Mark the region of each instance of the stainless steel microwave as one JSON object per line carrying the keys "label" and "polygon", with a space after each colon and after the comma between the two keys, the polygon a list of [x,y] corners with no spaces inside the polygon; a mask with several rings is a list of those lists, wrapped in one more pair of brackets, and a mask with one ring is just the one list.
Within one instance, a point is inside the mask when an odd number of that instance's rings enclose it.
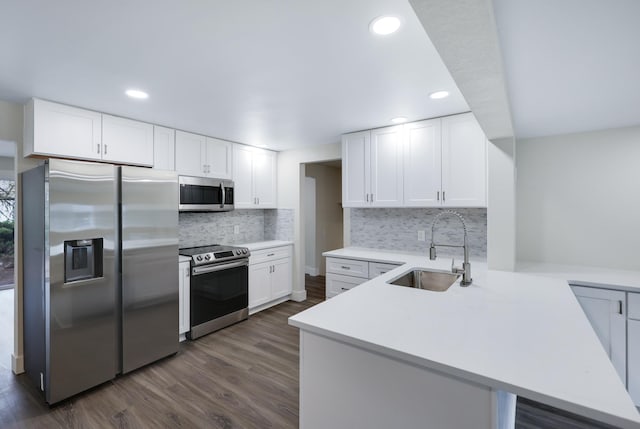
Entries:
{"label": "stainless steel microwave", "polygon": [[184,176],[179,176],[179,211],[184,212],[230,211],[234,209],[234,184],[232,180]]}

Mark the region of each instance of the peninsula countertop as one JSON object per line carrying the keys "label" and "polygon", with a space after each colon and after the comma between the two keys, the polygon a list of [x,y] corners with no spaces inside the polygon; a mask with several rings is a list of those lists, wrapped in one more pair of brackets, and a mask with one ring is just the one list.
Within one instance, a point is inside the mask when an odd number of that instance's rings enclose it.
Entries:
{"label": "peninsula countertop", "polygon": [[[288,323],[301,329],[413,364],[522,396],[617,426],[633,428],[640,427],[640,416],[566,281],[577,279],[559,276],[488,270],[485,262],[471,261],[473,284],[462,288],[458,281],[445,292],[434,292],[392,285],[387,282],[410,270],[420,268],[450,270],[451,260],[443,257],[431,262],[427,256],[358,248],[346,248],[323,253],[328,256],[399,263],[403,265],[333,298],[291,317]],[[635,282],[626,280],[625,286],[633,287]]]}

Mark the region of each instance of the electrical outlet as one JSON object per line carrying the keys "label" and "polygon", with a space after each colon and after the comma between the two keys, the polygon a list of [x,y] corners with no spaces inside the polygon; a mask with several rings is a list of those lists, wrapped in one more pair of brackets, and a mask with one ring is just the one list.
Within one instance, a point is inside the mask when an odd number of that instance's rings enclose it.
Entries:
{"label": "electrical outlet", "polygon": [[420,241],[424,241],[426,240],[425,231],[423,230],[418,230],[418,236],[417,240]]}
{"label": "electrical outlet", "polygon": [[233,232],[234,230],[234,234],[239,234],[240,232],[240,230],[239,225],[234,225]]}

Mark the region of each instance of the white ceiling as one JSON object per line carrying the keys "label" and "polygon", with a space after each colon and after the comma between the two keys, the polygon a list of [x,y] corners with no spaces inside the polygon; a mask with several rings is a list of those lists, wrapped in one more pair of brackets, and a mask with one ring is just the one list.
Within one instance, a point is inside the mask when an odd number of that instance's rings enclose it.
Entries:
{"label": "white ceiling", "polygon": [[494,11],[501,48],[515,133],[520,138],[559,134],[620,127],[640,124],[640,0],[494,0]]}
{"label": "white ceiling", "polygon": [[[422,27],[407,0],[348,0],[301,1],[297,0],[177,1],[93,2],[84,0],[0,0],[0,99],[22,103],[34,96],[253,145],[264,144],[276,150],[337,142],[341,133],[387,125],[394,116],[405,116],[413,120],[467,111],[468,107]],[[384,38],[368,33],[368,23],[381,14],[396,14],[405,22],[398,33]],[[133,86],[151,93],[147,101],[128,100],[123,91]],[[430,100],[427,94],[444,88],[452,94],[445,100]]]}

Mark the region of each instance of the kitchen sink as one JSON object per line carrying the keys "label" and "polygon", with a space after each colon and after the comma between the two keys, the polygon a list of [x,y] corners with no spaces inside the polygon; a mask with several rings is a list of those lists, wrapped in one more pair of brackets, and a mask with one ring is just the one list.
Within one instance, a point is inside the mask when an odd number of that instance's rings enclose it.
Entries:
{"label": "kitchen sink", "polygon": [[461,275],[446,271],[432,270],[412,270],[388,282],[389,284],[440,292],[446,291]]}

